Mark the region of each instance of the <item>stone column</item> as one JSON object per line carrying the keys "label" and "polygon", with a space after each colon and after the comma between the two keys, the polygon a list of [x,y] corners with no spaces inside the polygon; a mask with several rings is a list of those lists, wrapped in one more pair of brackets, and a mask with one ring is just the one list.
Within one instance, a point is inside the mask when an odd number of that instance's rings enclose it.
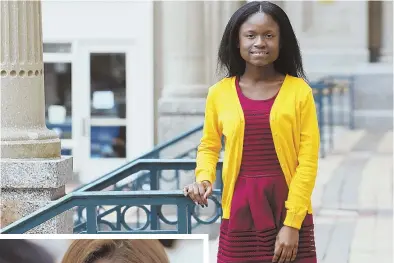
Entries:
{"label": "stone column", "polygon": [[206,80],[207,84],[212,84],[220,80],[223,76],[217,72],[217,63],[218,51],[224,30],[229,20],[235,11],[242,5],[241,1],[205,1],[204,4],[204,21],[205,29],[204,27],[206,37],[204,38],[205,44],[206,70],[205,68]]}
{"label": "stone column", "polygon": [[383,7],[383,17],[382,19],[383,23],[382,38],[383,36],[382,43],[381,61],[391,63],[393,62],[393,2],[391,1],[385,1],[382,3]]}
{"label": "stone column", "polygon": [[201,123],[201,114],[204,106],[203,99],[207,91],[208,85],[205,74],[205,47],[206,43],[204,33],[204,2],[200,1],[187,1],[183,2],[171,1],[160,2],[161,20],[161,39],[157,40],[161,42],[162,58],[161,70],[163,76],[162,91],[162,95],[159,101],[159,142],[168,140],[181,133]]}
{"label": "stone column", "polygon": [[[159,122],[159,143],[168,140],[202,123],[205,109],[205,99],[209,87],[221,77],[216,76],[216,68],[218,47],[225,27],[232,14],[242,3],[234,1],[187,1],[183,2],[165,1],[158,3],[160,12],[161,23],[156,24],[161,27],[159,38],[156,34],[156,39],[161,42],[162,52],[160,61],[162,66],[157,69],[162,71],[162,95],[158,102]],[[189,146],[197,146],[198,140],[193,139]],[[174,152],[180,152],[177,148]]]}
{"label": "stone column", "polygon": [[[45,111],[43,73],[43,61],[41,11],[41,1],[1,1],[1,133],[0,137],[1,153],[1,225],[4,226],[29,214],[65,194],[65,184],[72,174],[72,158],[60,156],[60,141],[56,134],[45,127]],[[73,223],[71,213],[67,212],[34,229],[31,233],[71,233]]]}
{"label": "stone column", "polygon": [[[167,141],[203,123],[205,111],[205,102],[208,88],[223,76],[216,76],[217,55],[219,44],[226,25],[231,16],[242,3],[235,1],[194,1],[176,2],[164,1],[155,3],[159,13],[156,17],[162,19],[156,24],[160,27],[159,34],[155,36],[158,46],[162,47],[162,55],[157,59],[161,66],[157,66],[162,76],[162,95],[158,103],[159,120],[158,125],[158,142]],[[163,153],[162,157],[174,158],[178,155],[196,147],[199,143],[202,133],[197,133]],[[181,185],[193,179],[195,175],[191,172],[189,177]]]}
{"label": "stone column", "polygon": [[284,8],[290,19],[295,31],[301,47],[305,67],[311,80],[314,74],[334,74],[343,72],[347,70],[352,70],[360,65],[368,62],[369,55],[368,50],[368,1],[349,2],[343,1],[285,1]]}
{"label": "stone column", "polygon": [[162,2],[162,12],[163,16],[162,25],[162,33],[163,37],[162,41],[164,65],[163,70],[164,84],[163,97],[187,97],[191,95],[200,96],[204,93],[205,82],[204,69],[204,31],[203,22],[204,3],[200,1],[182,2],[170,1]]}

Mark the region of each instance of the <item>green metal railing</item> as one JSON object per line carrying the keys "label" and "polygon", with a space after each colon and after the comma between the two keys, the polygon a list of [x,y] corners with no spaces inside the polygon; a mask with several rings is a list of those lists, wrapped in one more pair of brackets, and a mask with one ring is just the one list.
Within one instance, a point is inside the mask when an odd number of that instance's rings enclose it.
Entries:
{"label": "green metal railing", "polygon": [[[121,191],[93,192],[74,192],[29,215],[22,220],[14,223],[4,228],[0,232],[2,234],[22,234],[59,215],[67,211],[76,207],[83,206],[86,208],[87,216],[87,222],[86,231],[80,232],[92,234],[99,233],[107,233],[99,230],[99,222],[97,219],[97,207],[107,205],[123,206],[128,207],[146,205],[154,206],[171,205],[176,205],[178,217],[176,230],[163,230],[151,229],[152,231],[146,230],[149,222],[144,227],[140,229],[121,231],[111,230],[111,233],[134,233],[177,234],[187,234],[191,233],[191,210],[194,205],[190,199],[184,197],[183,191],[146,191],[142,192],[138,191],[129,192]],[[151,217],[158,217],[158,215],[152,212]],[[122,224],[127,228],[127,224]]]}
{"label": "green metal railing", "polygon": [[[211,224],[217,221],[220,217],[222,212],[220,203],[221,195],[221,189],[216,189],[210,199],[215,205],[215,214],[205,220],[199,217],[196,211],[196,206],[188,197],[184,197],[182,190],[166,191],[99,191],[113,184],[113,182],[122,180],[131,174],[144,170],[148,170],[157,175],[157,171],[165,171],[177,169],[183,171],[194,170],[196,166],[195,160],[138,160],[124,167],[121,172],[113,176],[108,180],[104,178],[97,182],[95,191],[83,191],[74,192],[60,199],[55,201],[34,213],[2,229],[0,233],[23,233],[70,209],[82,208],[86,213],[86,222],[76,226],[76,233],[105,233],[109,231],[115,232],[132,233],[163,233],[191,233],[192,222],[198,222],[201,224]],[[145,211],[147,220],[141,227],[132,227],[128,221],[126,213],[132,207],[140,208]],[[163,205],[177,205],[177,211],[176,220],[169,220],[161,211]],[[100,207],[115,206],[116,208],[113,212],[115,219],[111,221],[105,219],[108,213],[99,213]],[[163,230],[159,229],[159,221],[161,221],[169,226],[174,225],[178,225],[178,229],[174,230]],[[188,214],[186,220],[184,210],[179,210],[187,204]],[[221,172],[222,166],[222,161],[218,161],[217,170]],[[178,222],[187,222],[187,229],[181,224]],[[153,182],[157,182],[157,178],[151,178]]]}
{"label": "green metal railing", "polygon": [[[99,178],[88,184],[78,188],[74,191],[95,191],[99,190],[116,191],[136,191],[145,189],[156,190],[160,190],[160,182],[170,183],[173,185],[173,189],[181,189],[180,180],[181,170],[177,169],[173,169],[174,175],[168,179],[168,175],[163,177],[162,170],[160,170],[153,172],[151,170],[143,171],[138,170],[138,172],[128,169],[135,164],[137,167],[139,162],[148,158],[153,158],[157,160],[161,157],[162,153],[186,139],[202,131],[203,125],[200,125],[171,140],[156,147],[151,151],[143,155],[131,162]],[[74,232],[78,233],[85,224],[86,220],[83,207],[77,207],[75,214],[75,225]],[[190,158],[194,159],[197,151],[197,146],[195,146],[175,156],[175,159],[179,159]],[[119,211],[119,207],[105,208],[99,207],[98,210],[100,211],[99,216],[100,218]],[[137,219],[136,226],[140,227],[140,213],[144,214],[143,208],[136,211]],[[198,219],[192,227],[196,227],[202,223]],[[122,180],[126,178],[131,178],[132,175],[134,179],[119,183]],[[201,209],[197,207],[195,216],[197,217],[201,210]],[[221,176],[217,183],[216,184],[221,185]],[[118,176],[122,174],[121,179],[115,179],[120,177]]]}
{"label": "green metal railing", "polygon": [[[318,116],[319,127],[321,138],[320,155],[323,159],[329,150],[333,149],[334,141],[334,106],[333,104],[334,100],[340,101],[339,106],[342,112],[341,116],[341,125],[348,125],[349,129],[354,129],[354,76],[336,76],[334,75],[325,77],[318,81],[310,84],[312,88],[316,104]],[[348,104],[349,108],[347,113],[345,108]],[[328,138],[328,150],[326,147],[326,141]],[[328,116],[326,120],[326,112]],[[346,116],[348,120],[346,124]],[[327,134],[326,128],[328,128],[328,132]]]}

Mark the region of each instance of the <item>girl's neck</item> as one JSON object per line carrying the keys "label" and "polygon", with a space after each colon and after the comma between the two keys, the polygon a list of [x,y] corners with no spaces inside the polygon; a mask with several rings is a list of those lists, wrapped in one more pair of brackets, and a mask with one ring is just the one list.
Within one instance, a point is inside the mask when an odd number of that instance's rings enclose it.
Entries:
{"label": "girl's neck", "polygon": [[262,67],[257,67],[249,65],[246,65],[245,71],[243,75],[242,76],[243,79],[247,79],[255,82],[271,80],[275,79],[278,75],[278,74],[274,68],[273,64]]}

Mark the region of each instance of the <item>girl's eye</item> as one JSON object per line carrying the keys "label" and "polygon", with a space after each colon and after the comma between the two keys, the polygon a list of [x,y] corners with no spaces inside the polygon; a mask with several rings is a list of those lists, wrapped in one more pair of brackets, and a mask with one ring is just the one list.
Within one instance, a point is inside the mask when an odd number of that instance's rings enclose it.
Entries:
{"label": "girl's eye", "polygon": [[272,34],[267,34],[266,37],[268,38],[272,38],[273,37]]}
{"label": "girl's eye", "polygon": [[253,38],[255,36],[251,34],[248,34],[247,37],[249,38]]}

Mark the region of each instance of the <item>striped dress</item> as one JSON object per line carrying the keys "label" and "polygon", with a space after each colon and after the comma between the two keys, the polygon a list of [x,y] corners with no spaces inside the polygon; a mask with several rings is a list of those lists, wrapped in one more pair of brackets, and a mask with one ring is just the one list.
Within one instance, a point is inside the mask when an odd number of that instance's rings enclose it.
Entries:
{"label": "striped dress", "polygon": [[[284,206],[288,193],[288,188],[276,153],[269,122],[270,111],[276,97],[266,100],[253,100],[244,96],[239,86],[238,78],[236,84],[238,96],[245,116],[245,131],[242,161],[232,200],[230,218],[222,220],[220,232],[217,263],[254,262],[265,263],[272,262],[277,234],[283,224],[286,214],[286,210]],[[314,228],[312,215],[307,215],[300,231],[300,237],[297,258],[293,263],[317,263],[314,238]]]}

